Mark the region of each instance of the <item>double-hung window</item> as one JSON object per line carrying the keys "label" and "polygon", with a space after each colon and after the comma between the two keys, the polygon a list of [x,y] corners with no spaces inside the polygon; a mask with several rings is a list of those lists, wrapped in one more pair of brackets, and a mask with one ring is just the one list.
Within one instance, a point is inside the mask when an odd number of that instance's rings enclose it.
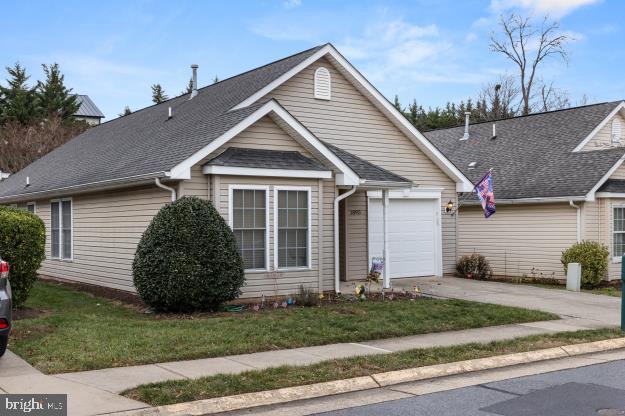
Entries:
{"label": "double-hung window", "polygon": [[36,212],[36,204],[33,202],[29,202],[31,203],[27,203],[26,207],[28,212],[35,214]]}
{"label": "double-hung window", "polygon": [[273,202],[276,204],[277,220],[277,241],[276,245],[277,251],[277,260],[278,268],[282,269],[295,268],[306,268],[310,266],[309,252],[310,246],[310,188],[276,188],[277,200]]}
{"label": "double-hung window", "polygon": [[51,202],[51,257],[56,259],[71,260],[72,256],[73,227],[72,220],[72,201],[69,199],[57,200]]}
{"label": "double-hung window", "polygon": [[612,254],[615,259],[620,259],[625,252],[625,207],[614,207],[613,210],[613,254]]}
{"label": "double-hung window", "polygon": [[267,244],[268,226],[267,209],[268,189],[265,187],[231,187],[231,208],[230,217],[231,227],[236,237],[240,253],[245,265],[245,269],[249,271],[259,270],[267,270]]}

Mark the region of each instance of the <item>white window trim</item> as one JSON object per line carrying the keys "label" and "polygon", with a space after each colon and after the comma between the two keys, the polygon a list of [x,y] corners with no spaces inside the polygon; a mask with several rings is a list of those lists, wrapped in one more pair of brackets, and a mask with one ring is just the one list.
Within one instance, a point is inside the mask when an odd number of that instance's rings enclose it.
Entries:
{"label": "white window trim", "polygon": [[36,202],[27,202],[26,204],[26,208],[28,211],[28,208],[31,204],[33,207],[33,212],[31,213],[36,214],[37,212],[37,207]]}
{"label": "white window trim", "polygon": [[[308,186],[274,186],[274,207],[273,205],[274,213],[274,242],[273,246],[274,254],[274,268],[278,271],[292,271],[311,270],[312,266],[312,249],[311,245],[312,239],[312,221],[311,223],[312,215],[312,187]],[[308,191],[308,219],[307,248],[307,259],[308,265],[299,267],[286,267],[280,268],[278,261],[278,191]]]}
{"label": "white window trim", "polygon": [[216,174],[232,176],[251,176],[274,177],[307,178],[328,179],[332,178],[332,171],[312,170],[296,170],[282,169],[260,168],[249,168],[226,166],[203,166],[203,174]]}
{"label": "white window trim", "polygon": [[269,197],[270,187],[266,185],[233,184],[230,184],[228,190],[228,223],[231,229],[233,229],[233,190],[261,190],[265,191],[265,264],[265,268],[261,269],[245,269],[244,273],[265,273],[269,271],[270,259],[270,244],[269,239],[270,229],[269,212],[270,214]]}
{"label": "white window trim", "polygon": [[622,256],[614,256],[614,232],[615,234],[614,227],[614,210],[617,208],[625,208],[625,204],[615,204],[611,205],[610,212],[610,256],[612,260],[612,263],[622,263]]}
{"label": "white window trim", "polygon": [[[59,202],[59,257],[52,257],[52,243],[50,246],[51,254],[50,259],[68,262],[73,262],[74,258],[74,224],[73,220],[74,220],[73,214],[74,208],[73,198],[70,197],[66,198],[54,199],[50,200],[50,208],[52,203]],[[62,208],[62,201],[71,201],[70,220],[70,233],[71,255],[69,258],[63,258],[63,246],[62,242],[63,230],[63,224],[62,219],[63,215]],[[51,232],[50,237],[52,238]]]}

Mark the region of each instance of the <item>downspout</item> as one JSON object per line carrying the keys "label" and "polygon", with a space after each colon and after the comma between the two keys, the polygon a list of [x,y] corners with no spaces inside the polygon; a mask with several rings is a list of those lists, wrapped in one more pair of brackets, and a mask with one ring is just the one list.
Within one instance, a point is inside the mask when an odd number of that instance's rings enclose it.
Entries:
{"label": "downspout", "polygon": [[356,190],[358,186],[353,186],[350,190],[338,196],[334,200],[334,249],[335,283],[335,293],[340,293],[340,263],[339,230],[339,202],[352,195]]}
{"label": "downspout", "polygon": [[581,242],[581,208],[579,205],[575,205],[575,204],[572,200],[570,201],[569,202],[571,207],[576,208],[577,212],[577,227],[576,231],[577,241],[578,243]]}
{"label": "downspout", "polygon": [[171,192],[171,200],[172,202],[176,201],[177,197],[176,194],[176,190],[173,188],[165,185],[161,183],[160,179],[157,177],[156,179],[155,177],[155,182],[156,186],[165,190]]}

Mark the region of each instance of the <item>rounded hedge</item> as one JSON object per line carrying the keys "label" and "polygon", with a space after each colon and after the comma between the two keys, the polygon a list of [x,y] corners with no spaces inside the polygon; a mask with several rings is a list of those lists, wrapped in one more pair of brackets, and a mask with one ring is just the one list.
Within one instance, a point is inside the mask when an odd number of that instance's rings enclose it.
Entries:
{"label": "rounded hedge", "polygon": [[590,288],[597,286],[605,277],[608,270],[609,250],[605,245],[595,241],[583,241],[574,245],[563,251],[561,261],[564,266],[565,273],[566,275],[569,263],[580,263],[582,271],[581,287]]}
{"label": "rounded hedge", "polygon": [[137,249],[133,264],[134,283],[140,296],[146,304],[157,310],[176,312],[189,312],[199,310],[214,310],[223,303],[237,298],[240,294],[240,289],[244,282],[244,268],[235,237],[232,231],[210,202],[194,197],[184,197],[163,207],[153,219],[142,237]]}
{"label": "rounded hedge", "polygon": [[476,253],[469,255],[460,257],[456,265],[456,270],[459,275],[464,278],[483,280],[492,278],[492,270],[490,264],[484,256]]}
{"label": "rounded hedge", "polygon": [[5,207],[0,207],[0,257],[10,264],[9,280],[11,285],[14,307],[21,307],[27,299],[34,283],[37,279],[37,272],[45,256],[45,225],[39,217],[25,210]]}

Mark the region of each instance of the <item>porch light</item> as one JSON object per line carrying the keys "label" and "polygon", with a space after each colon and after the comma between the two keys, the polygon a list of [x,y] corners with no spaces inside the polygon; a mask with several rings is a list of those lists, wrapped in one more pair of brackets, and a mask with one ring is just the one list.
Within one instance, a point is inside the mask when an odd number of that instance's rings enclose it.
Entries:
{"label": "porch light", "polygon": [[454,205],[453,201],[449,200],[446,205],[445,208],[445,212],[447,213],[451,213],[453,211]]}

